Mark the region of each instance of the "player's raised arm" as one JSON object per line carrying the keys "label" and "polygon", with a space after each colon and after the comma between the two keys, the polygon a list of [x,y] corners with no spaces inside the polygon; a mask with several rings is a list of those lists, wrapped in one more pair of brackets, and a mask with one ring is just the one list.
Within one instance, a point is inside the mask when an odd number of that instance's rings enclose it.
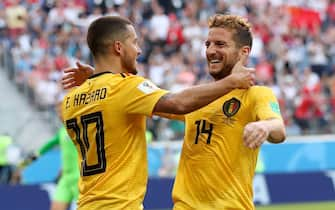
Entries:
{"label": "player's raised arm", "polygon": [[153,113],[153,115],[159,116],[165,118],[173,120],[183,121],[184,123],[185,119],[185,116],[183,115],[174,114],[164,113]]}
{"label": "player's raised arm", "polygon": [[154,109],[154,113],[159,112],[166,113],[181,114],[185,114],[196,110],[210,103],[220,97],[228,93],[232,90],[236,88],[241,88],[245,89],[250,87],[250,86],[254,85],[254,70],[247,68],[242,65],[243,60],[241,59],[235,66],[240,70],[233,70],[232,74],[228,76],[223,79],[208,84],[195,86],[184,90],[178,93],[171,93],[167,94],[160,99],[157,103]]}
{"label": "player's raised arm", "polygon": [[62,78],[62,84],[64,88],[65,89],[69,89],[73,87],[81,85],[86,79],[93,74],[94,70],[94,68],[89,65],[85,64],[81,64],[80,62],[76,62],[77,67],[71,67],[64,70],[64,74]]}

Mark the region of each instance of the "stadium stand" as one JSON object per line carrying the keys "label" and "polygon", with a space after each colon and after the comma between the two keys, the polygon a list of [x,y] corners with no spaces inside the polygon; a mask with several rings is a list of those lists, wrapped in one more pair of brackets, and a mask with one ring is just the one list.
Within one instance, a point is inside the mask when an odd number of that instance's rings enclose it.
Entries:
{"label": "stadium stand", "polygon": [[0,133],[6,133],[12,136],[14,142],[19,145],[23,148],[28,151],[35,149],[42,144],[44,140],[49,138],[53,133],[53,126],[50,124],[46,113],[39,112],[32,106],[28,102],[24,96],[18,92],[16,87],[8,81],[7,77],[4,71],[4,69],[0,69],[0,98],[3,99],[0,105],[0,116],[1,114],[0,123]]}
{"label": "stadium stand", "polygon": [[[5,44],[5,50],[9,50],[12,58],[10,76],[18,87],[26,92],[31,102],[40,109],[52,109],[56,96],[61,91],[57,81],[60,77],[62,68],[73,65],[77,59],[89,64],[91,60],[85,41],[85,32],[90,22],[100,15],[120,15],[129,17],[139,30],[140,44],[143,51],[139,67],[141,73],[166,89],[177,90],[207,81],[206,66],[203,41],[207,33],[206,22],[209,15],[215,12],[237,14],[248,18],[253,25],[254,32],[253,48],[249,64],[257,68],[258,83],[271,86],[279,99],[289,135],[310,134],[323,134],[333,131],[334,111],[334,70],[335,58],[334,39],[335,35],[334,0],[308,1],[304,5],[304,1],[266,0],[237,1],[209,0],[185,1],[160,0],[148,1],[143,0],[115,1],[73,0],[66,1],[5,0],[0,2],[0,38]],[[149,128],[153,135],[153,140],[180,140],[180,129],[160,118],[150,119]]]}

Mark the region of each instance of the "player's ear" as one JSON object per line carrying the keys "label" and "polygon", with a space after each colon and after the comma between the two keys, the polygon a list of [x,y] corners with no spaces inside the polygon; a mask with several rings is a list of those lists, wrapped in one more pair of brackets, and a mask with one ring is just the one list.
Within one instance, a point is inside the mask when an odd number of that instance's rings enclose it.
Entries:
{"label": "player's ear", "polygon": [[122,47],[122,43],[119,41],[114,41],[113,46],[114,47],[112,47],[114,51],[118,54],[122,53],[121,52]]}
{"label": "player's ear", "polygon": [[[240,48],[239,53],[239,57],[242,58],[242,57],[247,58],[249,56],[251,49],[249,46],[244,46]],[[246,63],[243,64],[246,65]]]}
{"label": "player's ear", "polygon": [[249,56],[251,50],[249,46],[244,46],[240,48],[240,53],[239,51],[241,57],[243,54],[245,56]]}

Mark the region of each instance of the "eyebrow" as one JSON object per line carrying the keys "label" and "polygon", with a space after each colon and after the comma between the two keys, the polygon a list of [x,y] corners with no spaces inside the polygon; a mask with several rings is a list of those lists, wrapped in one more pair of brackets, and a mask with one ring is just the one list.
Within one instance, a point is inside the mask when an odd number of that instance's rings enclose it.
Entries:
{"label": "eyebrow", "polygon": [[218,41],[214,41],[214,42],[219,43],[223,43],[228,44],[228,42],[227,41],[219,40]]}
{"label": "eyebrow", "polygon": [[230,43],[224,40],[215,40],[211,41],[209,40],[205,40],[205,43],[211,43],[209,42],[218,43],[223,43],[228,44]]}

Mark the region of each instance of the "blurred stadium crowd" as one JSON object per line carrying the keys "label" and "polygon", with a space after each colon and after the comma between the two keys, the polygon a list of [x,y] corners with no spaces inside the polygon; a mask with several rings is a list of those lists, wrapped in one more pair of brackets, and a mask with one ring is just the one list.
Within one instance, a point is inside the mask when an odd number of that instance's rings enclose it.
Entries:
{"label": "blurred stadium crowd", "polygon": [[[191,1],[181,0],[53,0],[1,0],[0,5],[0,51],[3,65],[8,69],[9,76],[19,89],[24,92],[33,105],[42,110],[53,109],[57,97],[63,91],[59,82],[64,68],[75,65],[76,60],[86,63],[92,62],[85,38],[86,29],[94,19],[102,15],[124,15],[134,22],[139,35],[142,52],[138,67],[142,75],[149,78],[159,86],[175,91],[211,80],[206,71],[207,67],[204,41],[208,33],[207,18],[214,13],[230,13],[243,16],[249,19],[253,26],[254,41],[248,65],[256,67],[257,83],[272,87],[279,100],[289,135],[329,133],[333,131],[335,105],[335,0],[195,0]],[[148,138],[155,140],[172,140],[181,139],[183,135],[183,124],[175,121],[169,121],[153,117],[148,124]]]}

